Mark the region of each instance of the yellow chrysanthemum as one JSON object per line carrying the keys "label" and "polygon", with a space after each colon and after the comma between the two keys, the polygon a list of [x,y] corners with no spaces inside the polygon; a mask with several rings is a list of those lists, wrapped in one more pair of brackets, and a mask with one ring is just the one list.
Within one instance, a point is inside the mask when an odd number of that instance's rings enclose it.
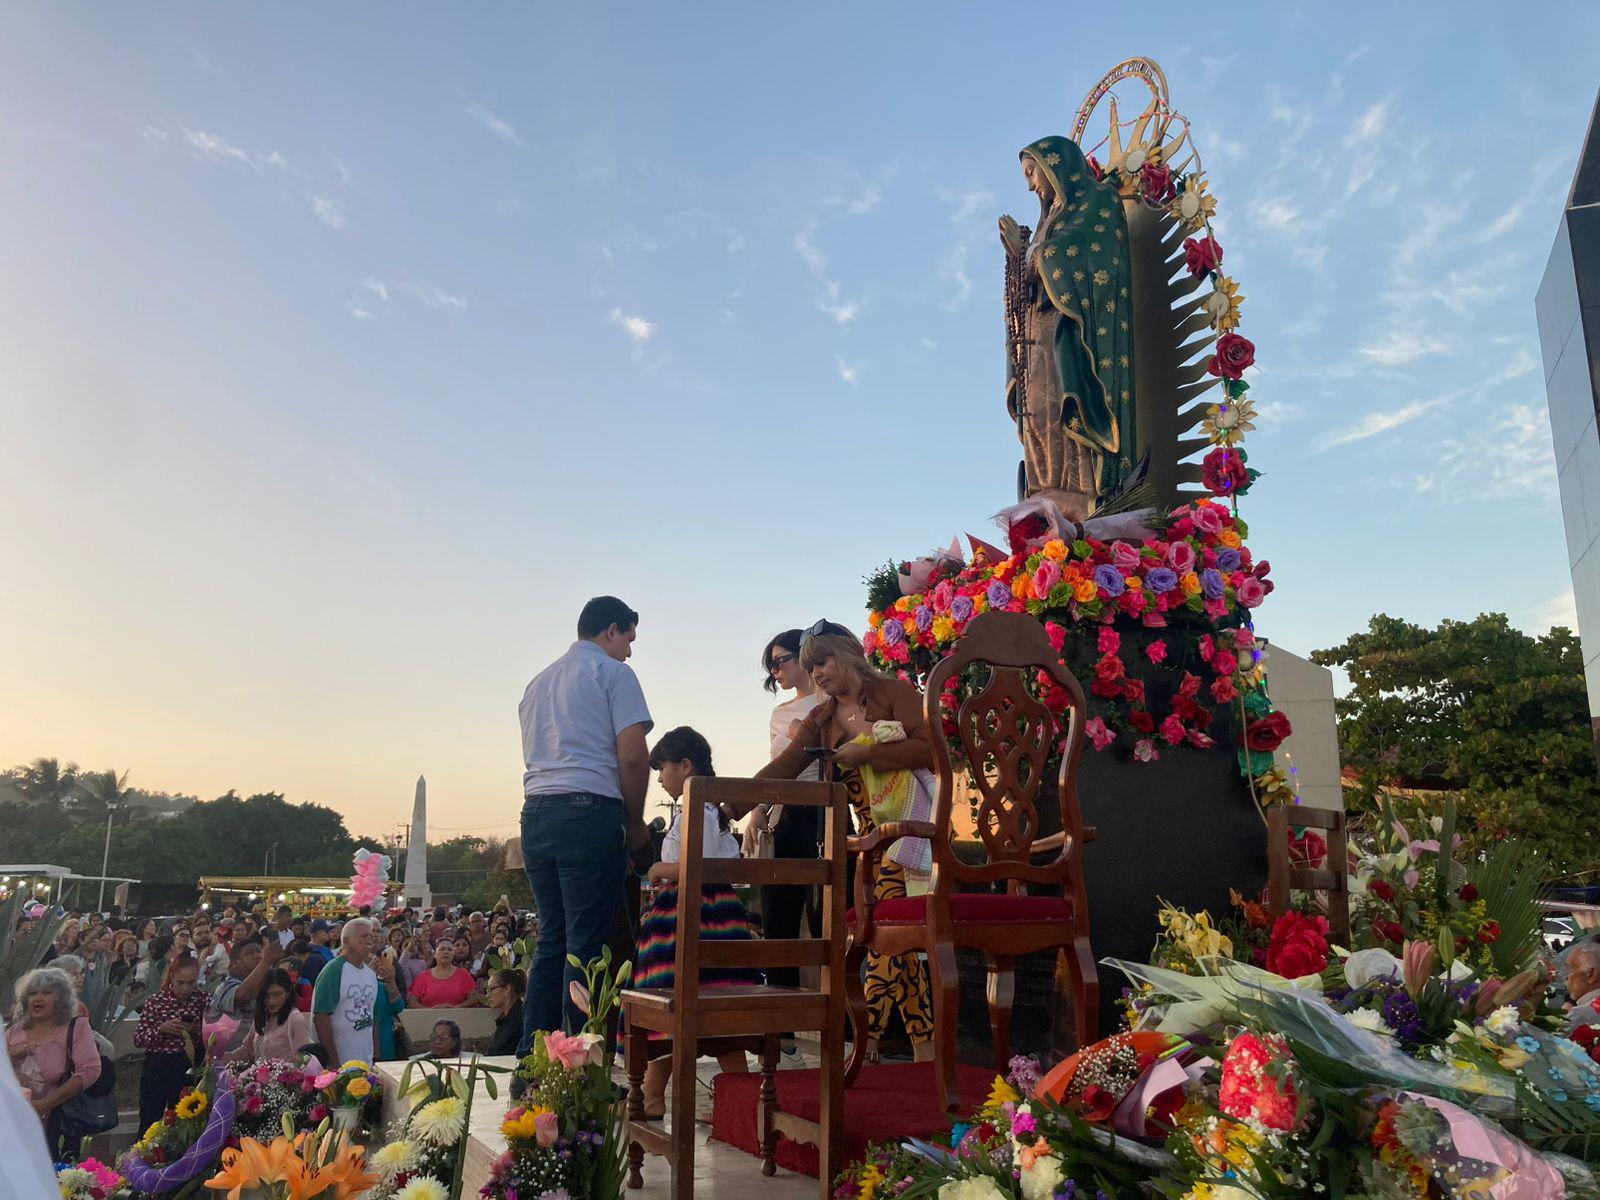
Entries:
{"label": "yellow chrysanthemum", "polygon": [[463,1101],[453,1096],[436,1100],[415,1111],[410,1118],[411,1129],[420,1137],[436,1145],[452,1145],[460,1136],[464,1128],[465,1112]]}
{"label": "yellow chrysanthemum", "polygon": [[987,1102],[988,1107],[998,1109],[1005,1103],[1009,1102],[1014,1104],[1021,1100],[1021,1094],[1003,1078],[997,1076],[991,1088]]}
{"label": "yellow chrysanthemum", "polygon": [[1240,322],[1240,311],[1244,298],[1234,280],[1226,276],[1218,276],[1212,292],[1206,301],[1205,308],[1213,329],[1220,333],[1236,328]]}
{"label": "yellow chrysanthemum", "polygon": [[418,1149],[413,1143],[403,1140],[395,1140],[381,1147],[372,1155],[371,1166],[386,1180],[391,1180],[398,1175],[413,1170],[419,1160]]}
{"label": "yellow chrysanthemum", "polygon": [[1176,195],[1170,205],[1170,211],[1173,217],[1191,231],[1198,231],[1203,228],[1207,220],[1216,214],[1216,200],[1207,193],[1207,183],[1201,175],[1190,175],[1185,179],[1183,188]]}
{"label": "yellow chrysanthemum", "polygon": [[357,1077],[348,1083],[346,1090],[349,1095],[359,1098],[367,1096],[372,1090],[370,1082],[364,1077]]}
{"label": "yellow chrysanthemum", "polygon": [[200,1116],[207,1110],[207,1098],[203,1093],[196,1091],[188,1094],[180,1099],[175,1107],[175,1111],[180,1119],[188,1119]]}
{"label": "yellow chrysanthemum", "polygon": [[396,1194],[396,1200],[448,1200],[449,1190],[444,1183],[429,1176],[415,1176]]}

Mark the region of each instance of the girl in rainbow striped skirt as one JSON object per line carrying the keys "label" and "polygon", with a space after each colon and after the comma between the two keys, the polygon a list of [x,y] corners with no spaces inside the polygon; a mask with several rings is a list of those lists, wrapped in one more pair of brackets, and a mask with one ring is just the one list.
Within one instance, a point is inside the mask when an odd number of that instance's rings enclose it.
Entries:
{"label": "girl in rainbow striped skirt", "polygon": [[[679,912],[677,881],[684,818],[681,806],[665,837],[661,861],[652,866],[648,877],[655,890],[653,902],[641,920],[632,981],[634,987],[671,989],[675,987],[676,934]],[[705,738],[690,727],[679,727],[663,735],[652,750],[649,765],[658,772],[658,783],[673,801],[680,801],[689,777],[714,775],[711,750]],[[746,910],[731,887],[722,883],[703,886],[698,915],[701,940],[748,940],[753,938]],[[708,806],[704,817],[704,858],[739,858],[740,840],[730,832],[726,815]],[[665,1113],[664,1093],[671,1069],[670,1055],[651,1060],[644,1081],[646,1118],[657,1119]],[[705,968],[700,972],[700,988],[760,984],[759,974],[748,970]],[[742,1050],[717,1056],[722,1071],[742,1073],[748,1069]]]}

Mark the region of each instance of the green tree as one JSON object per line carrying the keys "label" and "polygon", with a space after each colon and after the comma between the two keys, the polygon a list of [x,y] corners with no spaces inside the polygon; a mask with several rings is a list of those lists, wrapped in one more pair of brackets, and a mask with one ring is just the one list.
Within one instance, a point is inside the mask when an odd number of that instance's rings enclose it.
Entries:
{"label": "green tree", "polygon": [[[1600,846],[1591,835],[1600,810],[1600,788],[1579,642],[1569,629],[1558,627],[1536,639],[1512,627],[1504,614],[1484,614],[1469,622],[1445,621],[1433,630],[1379,613],[1371,619],[1368,629],[1311,656],[1317,663],[1344,668],[1350,677],[1351,690],[1338,704],[1340,746],[1344,764],[1360,773],[1360,790],[1348,801],[1356,819],[1371,821],[1380,789],[1409,789],[1458,795],[1463,833],[1482,845],[1511,835],[1542,850],[1558,871],[1575,872],[1600,869]],[[1413,817],[1427,816],[1431,801],[1413,796],[1399,805]]]}
{"label": "green tree", "polygon": [[79,774],[78,764],[70,762],[63,766],[58,759],[41,757],[8,773],[17,791],[33,803],[46,805],[57,810],[64,809],[77,793]]}
{"label": "green tree", "polygon": [[104,771],[84,773],[78,776],[76,790],[69,803],[73,812],[84,819],[99,823],[104,821],[108,812],[121,813],[121,819],[125,822],[131,817],[127,804],[136,792],[128,786],[128,772],[119,775],[113,768]]}

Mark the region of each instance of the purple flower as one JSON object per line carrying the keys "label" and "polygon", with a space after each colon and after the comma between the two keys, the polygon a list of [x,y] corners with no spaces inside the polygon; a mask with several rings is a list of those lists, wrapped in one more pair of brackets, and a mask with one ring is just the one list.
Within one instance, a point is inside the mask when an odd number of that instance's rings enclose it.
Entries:
{"label": "purple flower", "polygon": [[964,622],[970,619],[973,614],[974,604],[970,597],[965,595],[959,595],[952,601],[950,610],[952,618],[957,622]]}
{"label": "purple flower", "polygon": [[1234,549],[1222,549],[1217,556],[1217,565],[1223,572],[1234,572],[1240,567],[1241,559],[1239,551]]}
{"label": "purple flower", "polygon": [[1156,567],[1149,571],[1145,578],[1145,584],[1149,591],[1156,594],[1162,594],[1170,591],[1177,586],[1178,578],[1176,572],[1167,567]]}
{"label": "purple flower", "polygon": [[1117,567],[1107,564],[1103,564],[1095,568],[1094,580],[1098,588],[1110,598],[1114,599],[1122,595],[1126,587],[1123,575]]}
{"label": "purple flower", "polygon": [[1031,1093],[1042,1078],[1042,1072],[1038,1059],[1027,1055],[1015,1055],[1008,1062],[1008,1081],[1016,1089],[1024,1095]]}
{"label": "purple flower", "polygon": [[1223,598],[1225,593],[1225,581],[1220,571],[1208,568],[1201,572],[1200,579],[1204,596],[1209,599],[1218,600]]}
{"label": "purple flower", "polygon": [[930,629],[933,621],[933,611],[927,604],[919,606],[914,613],[914,618],[917,628],[921,631],[925,632]]}
{"label": "purple flower", "polygon": [[989,608],[993,610],[1004,611],[1012,599],[1012,593],[1009,587],[999,580],[994,580],[989,583],[986,593]]}
{"label": "purple flower", "polygon": [[882,635],[884,643],[889,646],[899,645],[905,641],[905,632],[902,622],[896,617],[892,616],[883,622],[882,629]]}

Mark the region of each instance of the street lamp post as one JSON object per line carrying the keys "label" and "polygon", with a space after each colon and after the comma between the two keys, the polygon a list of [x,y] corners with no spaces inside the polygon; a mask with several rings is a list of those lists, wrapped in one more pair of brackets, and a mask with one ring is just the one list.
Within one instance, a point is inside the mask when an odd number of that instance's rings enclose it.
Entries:
{"label": "street lamp post", "polygon": [[100,883],[97,905],[97,911],[104,911],[104,893],[109,861],[109,852],[113,821],[117,806],[113,804],[107,804],[108,814]]}

